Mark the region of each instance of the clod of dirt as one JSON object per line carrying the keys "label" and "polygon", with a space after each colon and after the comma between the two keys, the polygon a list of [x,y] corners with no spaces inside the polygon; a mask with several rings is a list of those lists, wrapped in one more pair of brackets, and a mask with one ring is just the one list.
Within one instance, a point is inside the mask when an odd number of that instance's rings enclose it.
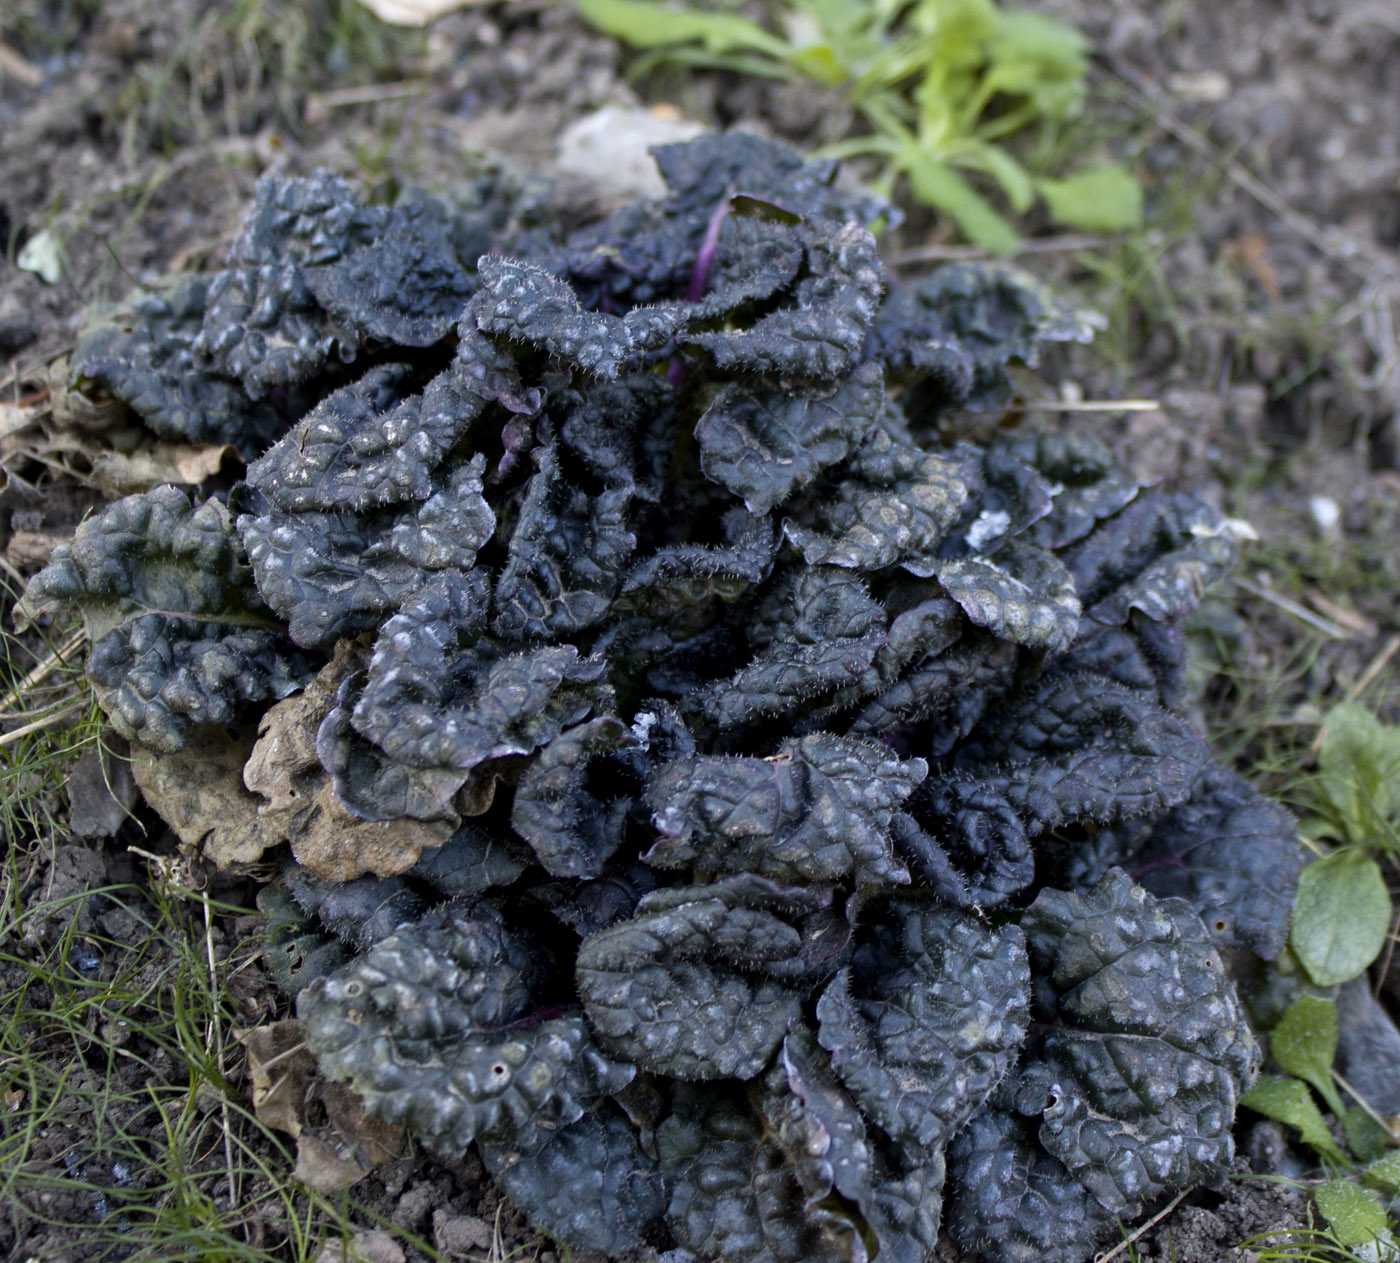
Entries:
{"label": "clod of dirt", "polygon": [[434,1242],[438,1249],[452,1256],[464,1255],[471,1250],[488,1250],[492,1240],[492,1229],[482,1218],[470,1215],[453,1215],[440,1209],[433,1214],[433,1230]]}
{"label": "clod of dirt", "polygon": [[128,816],[137,799],[136,788],[127,761],[109,751],[100,753],[94,749],[82,755],[74,766],[68,780],[69,830],[74,836],[85,838],[109,837],[116,833]]}
{"label": "clod of dirt", "polygon": [[[1242,1243],[1251,1242],[1262,1247],[1267,1236],[1278,1234],[1271,1244],[1283,1245],[1285,1234],[1295,1234],[1310,1225],[1308,1197],[1302,1190],[1285,1185],[1232,1177],[1218,1194],[1196,1194],[1192,1204],[1181,1206],[1165,1218],[1160,1225],[1134,1243],[1134,1257],[1144,1263],[1215,1263],[1228,1258],[1244,1263],[1255,1263],[1258,1257],[1251,1248],[1240,1248]],[[1237,1163],[1234,1176],[1249,1175],[1247,1164]]]}
{"label": "clod of dirt", "polygon": [[358,1233],[348,1242],[338,1240],[327,1243],[317,1257],[315,1263],[405,1263],[406,1256],[403,1251],[388,1233],[377,1228],[363,1233]]}

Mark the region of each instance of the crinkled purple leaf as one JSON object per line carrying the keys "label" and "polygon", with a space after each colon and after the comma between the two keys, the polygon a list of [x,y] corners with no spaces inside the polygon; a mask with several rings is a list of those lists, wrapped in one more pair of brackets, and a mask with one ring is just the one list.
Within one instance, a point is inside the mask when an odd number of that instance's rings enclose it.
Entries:
{"label": "crinkled purple leaf", "polygon": [[259,590],[271,608],[288,622],[291,639],[306,647],[330,647],[338,638],[373,630],[432,576],[419,564],[429,559],[464,569],[475,559],[481,529],[487,525],[480,512],[479,466],[468,465],[454,472],[440,492],[423,505],[402,510],[392,508],[361,517],[349,512],[287,514],[272,509],[254,493],[245,497],[236,528],[248,552]]}
{"label": "crinkled purple leaf", "polygon": [[510,816],[512,830],[529,843],[542,867],[553,876],[586,879],[598,878],[623,839],[629,803],[627,797],[613,797],[590,781],[590,762],[597,757],[614,752],[631,740],[627,726],[612,716],[602,716],[566,730],[551,740],[525,770],[516,789]]}
{"label": "crinkled purple leaf", "polygon": [[[1062,341],[1089,342],[1099,318],[1061,302],[1035,277],[1006,265],[952,263],[940,267],[918,282],[893,287],[871,332],[871,351],[885,362],[893,376],[916,382],[931,373],[940,389],[935,393],[935,406],[992,411],[1008,406],[1013,390],[1004,366],[1015,359],[1033,367],[1043,343]],[[944,366],[950,353],[966,358],[972,366],[971,381],[949,375]],[[942,350],[943,359],[932,358],[930,350]]]}
{"label": "crinkled purple leaf", "polygon": [[1002,443],[1008,453],[1040,471],[1053,482],[1050,511],[1032,525],[1027,538],[1044,547],[1058,550],[1084,537],[1100,522],[1114,515],[1136,497],[1141,485],[1117,470],[1108,447],[1090,434],[1072,433],[1049,433]]}
{"label": "crinkled purple leaf", "polygon": [[988,706],[1013,685],[1017,656],[1015,646],[986,634],[969,637],[943,652],[930,654],[860,708],[848,729],[852,735],[879,737],[903,726],[917,724],[927,749],[935,756],[943,756],[972,731],[981,720]]}
{"label": "crinkled purple leaf", "polygon": [[1081,608],[1070,574],[1052,552],[1027,544],[1014,543],[992,557],[970,557],[946,561],[937,568],[938,581],[975,624],[985,627],[999,638],[1052,654],[1064,651],[1078,634]]}
{"label": "crinkled purple leaf", "polygon": [[280,699],[303,687],[313,673],[309,663],[291,645],[259,599],[225,505],[213,500],[197,506],[178,488],[166,486],[112,504],[80,526],[73,541],[56,547],[48,565],[30,582],[14,613],[21,628],[38,615],[66,605],[79,608],[92,646],[87,667],[101,704],[122,736],[168,752],[182,749],[191,725],[233,722],[240,704]]}
{"label": "crinkled purple leaf", "polygon": [[762,315],[748,329],[684,333],[683,343],[704,349],[721,372],[739,370],[832,380],[845,373],[862,360],[865,339],[881,297],[884,276],[869,232],[853,223],[812,220],[801,225],[807,275],[793,288],[792,304]]}
{"label": "crinkled purple leaf", "polygon": [[806,1028],[799,1027],[786,1037],[779,1055],[765,1079],[765,1093],[759,1107],[768,1132],[783,1152],[803,1193],[805,1217],[836,1243],[841,1257],[853,1260],[866,1258],[865,1239],[873,1236],[879,1257],[902,1263],[922,1263],[937,1242],[944,1168],[942,1150],[929,1150],[914,1161],[868,1132],[862,1112],[833,1074],[829,1061]]}
{"label": "crinkled purple leaf", "polygon": [[1081,634],[1070,649],[1059,661],[1060,668],[1066,671],[1092,672],[1124,687],[1141,691],[1169,708],[1177,708],[1185,692],[1186,632],[1179,620],[1153,620],[1138,610],[1132,610],[1122,625],[1103,625],[1087,619],[1081,625]]}
{"label": "crinkled purple leaf", "polygon": [[1012,1114],[991,1109],[973,1118],[949,1147],[950,1198],[948,1232],[962,1247],[999,1263],[1084,1263],[1099,1245],[1118,1236],[1117,1217],[1102,1206],[1062,1164],[1041,1149],[1024,1121]]}
{"label": "crinkled purple leaf", "polygon": [[867,1118],[907,1154],[915,1155],[943,1147],[979,1109],[1013,1064],[1027,1030],[1030,977],[1022,934],[1014,925],[991,931],[969,916],[944,907],[891,900],[872,937],[857,950],[855,964],[837,974],[817,1003],[818,1041],[830,1054],[832,1067]]}
{"label": "crinkled purple leaf", "polygon": [[354,686],[361,677],[351,677],[340,686],[334,703],[317,727],[315,743],[318,762],[330,778],[336,799],[351,815],[366,821],[390,821],[408,818],[425,821],[446,821],[453,827],[461,820],[455,806],[456,796],[468,777],[461,770],[436,768],[422,769],[398,763],[354,730],[351,718],[355,703]]}
{"label": "crinkled purple leaf", "polygon": [[519,640],[550,639],[572,635],[602,620],[608,613],[620,571],[635,547],[635,535],[629,530],[632,490],[630,483],[608,486],[594,493],[569,484],[561,474],[555,449],[545,445],[534,452],[537,471],[530,479],[508,547],[506,561],[496,585],[493,630],[505,638]]}
{"label": "crinkled purple leaf", "polygon": [[438,893],[449,896],[472,897],[496,887],[509,885],[523,874],[531,862],[528,850],[510,836],[490,832],[466,822],[441,847],[425,850],[408,874],[413,880],[425,883]]}
{"label": "crinkled purple leaf", "polygon": [[797,279],[805,258],[804,235],[797,226],[749,215],[729,213],[724,219],[713,264],[705,277],[705,292],[695,309],[695,315],[703,320],[733,312],[746,304],[761,302],[772,297]]}
{"label": "crinkled purple leaf", "polygon": [[1286,809],[1261,795],[1240,777],[1223,769],[1213,769],[1204,778],[1191,800],[1157,820],[1144,842],[1125,863],[1134,878],[1155,896],[1185,898],[1222,945],[1246,948],[1264,959],[1274,959],[1285,946],[1302,863],[1296,823]]}
{"label": "crinkled purple leaf", "polygon": [[803,1192],[781,1149],[764,1135],[764,1129],[750,1111],[714,1091],[705,1093],[681,1084],[676,1093],[674,1111],[656,1130],[661,1169],[671,1188],[667,1217],[671,1232],[688,1258],[705,1263],[845,1263],[850,1257],[846,1248],[849,1229],[840,1227],[833,1237],[830,1223],[816,1222],[805,1213]]}
{"label": "crinkled purple leaf", "polygon": [[82,330],[70,361],[69,380],[80,389],[94,383],[129,405],[155,433],[163,438],[198,443],[231,443],[246,460],[264,451],[311,402],[298,394],[276,401],[250,399],[234,381],[215,372],[194,352],[212,281],[204,276],[178,278],[166,291],[149,293]]}
{"label": "crinkled purple leaf", "polygon": [[333,262],[302,267],[307,288],[336,325],[351,329],[361,341],[388,342],[404,346],[427,347],[441,340],[455,323],[475,283],[458,257],[453,242],[453,226],[441,203],[429,198],[392,207],[376,237]]}
{"label": "crinkled purple leaf", "polygon": [[747,639],[757,651],[751,660],[731,677],[695,691],[682,708],[723,729],[750,723],[758,716],[791,713],[827,693],[858,685],[887,641],[885,609],[870,597],[861,578],[836,567],[807,567],[782,575],[758,609]]}
{"label": "crinkled purple leaf", "polygon": [[613,1259],[643,1254],[654,1226],[666,1213],[667,1195],[656,1160],[639,1149],[637,1134],[622,1111],[606,1102],[559,1130],[535,1152],[521,1151],[515,1144],[486,1138],[479,1143],[484,1165],[534,1227],[576,1249],[602,1252]]}
{"label": "crinkled purple leaf", "polygon": [[1131,1217],[1145,1202],[1223,1176],[1233,1157],[1232,1126],[1236,1104],[1257,1073],[1260,1053],[1230,978],[1205,926],[1183,900],[1157,900],[1116,869],[1087,895],[1045,889],[1021,921],[1033,963],[1052,989],[1046,1027],[1028,1055],[1011,1095],[1020,1114],[1040,1118],[1039,1140],[1107,1209]]}
{"label": "crinkled purple leaf", "polygon": [[1187,801],[1210,763],[1210,749],[1182,721],[1143,696],[1089,675],[1050,675],[990,718],[958,756],[959,775],[975,779],[999,794],[1022,816],[1031,837],[1070,821],[1112,822],[1156,813]]}
{"label": "crinkled purple leaf", "polygon": [[576,965],[577,983],[590,1023],[607,1049],[648,1071],[682,1079],[751,1078],[763,1068],[801,1008],[800,979],[830,947],[837,927],[824,913],[830,895],[747,877],[714,884],[656,891],[640,900],[636,916],[589,936],[580,947]]}
{"label": "crinkled purple leaf", "polygon": [[768,576],[778,549],[778,541],[773,523],[736,507],[722,518],[723,541],[715,544],[682,544],[663,547],[632,564],[620,586],[620,605],[625,610],[660,615],[713,599],[733,600]]}
{"label": "crinkled purple leaf", "polygon": [[573,391],[561,393],[554,402],[563,418],[558,430],[563,445],[593,477],[610,487],[632,481],[635,495],[650,502],[659,501],[669,475],[673,452],[677,407],[676,393],[656,373],[627,374],[613,382],[589,381]]}
{"label": "crinkled purple leaf", "polygon": [[533,1150],[582,1116],[604,1094],[619,1090],[634,1075],[631,1067],[612,1062],[596,1048],[580,1016],[532,1018],[533,962],[521,934],[508,928],[490,904],[447,903],[399,931],[333,975],[318,980],[299,997],[297,1010],[306,1042],[328,1076],[347,1083],[361,1096],[370,1115],[409,1127],[429,1150],[445,1158],[460,1158],[477,1137],[500,1136],[521,1151]]}
{"label": "crinkled purple leaf", "polygon": [[1057,485],[1009,444],[995,444],[986,448],[963,441],[954,445],[948,453],[967,492],[961,513],[941,551],[947,556],[979,556],[993,552],[1009,541],[1020,536],[1052,511]]}
{"label": "crinkled purple leaf", "polygon": [[893,853],[889,837],[891,816],[927,773],[923,760],[902,761],[878,744],[823,733],[785,742],[771,758],[701,757],[667,763],[647,784],[647,798],[660,838],[643,858],[660,867],[691,865],[707,872],[754,872],[778,881],[822,883],[851,878],[857,883],[907,883],[909,874]]}
{"label": "crinkled purple leaf", "polygon": [[467,579],[449,570],[408,601],[400,613],[387,622],[376,641],[365,686],[354,711],[354,727],[397,761],[419,768],[453,768],[465,772],[488,760],[531,753],[608,702],[610,691],[601,681],[606,664],[600,659],[582,658],[574,645],[544,646],[513,653],[497,642],[477,638],[475,628],[480,626],[475,594]]}
{"label": "crinkled purple leaf", "polygon": [[1157,620],[1176,618],[1194,610],[1205,587],[1228,571],[1237,556],[1234,538],[1218,514],[1199,501],[1183,496],[1158,493],[1139,497],[1061,557],[1071,573],[1088,617],[1102,623],[1120,624],[1134,608]]}
{"label": "crinkled purple leaf", "polygon": [[1035,858],[1024,822],[1003,795],[995,789],[975,782],[940,780],[918,804],[918,819],[906,812],[896,818],[892,831],[899,853],[910,862],[940,899],[960,908],[993,908],[1029,886],[1035,875]]}
{"label": "crinkled purple leaf", "polygon": [[837,163],[826,159],[810,159],[788,145],[739,131],[722,134],[706,134],[689,141],[656,146],[651,152],[671,194],[663,206],[668,214],[692,226],[692,231],[701,232],[717,201],[733,190],[772,200],[800,215],[869,224],[890,209],[887,204],[865,192],[836,187]]}
{"label": "crinkled purple leaf", "polygon": [[287,512],[363,510],[428,498],[435,486],[434,474],[449,451],[470,429],[490,401],[503,402],[511,411],[529,413],[539,407],[539,396],[522,391],[511,360],[479,335],[463,339],[453,365],[429,381],[422,394],[406,396],[410,373],[405,365],[382,365],[371,370],[355,384],[330,394],[248,471],[248,482],[261,491],[272,506]]}
{"label": "crinkled purple leaf", "polygon": [[661,348],[674,336],[686,313],[682,306],[635,308],[624,317],[584,311],[569,284],[530,262],[484,255],[477,261],[482,289],[475,306],[475,320],[482,332],[534,345],[603,379],[614,379],[627,361],[639,354]]}
{"label": "crinkled purple leaf", "polygon": [[765,514],[807,484],[824,469],[844,459],[864,437],[884,403],[883,383],[878,367],[866,363],[843,377],[834,390],[798,393],[786,387],[757,392],[738,386],[727,386],[697,421],[695,435],[701,451],[701,464],[706,476],[742,498],[752,513]]}
{"label": "crinkled purple leaf", "polygon": [[784,523],[784,535],[801,550],[809,565],[829,564],[859,570],[880,570],[899,563],[923,577],[932,574],[936,564],[932,555],[960,513],[967,490],[953,462],[911,444],[882,425],[874,430],[847,465],[844,476],[831,490],[803,500]]}
{"label": "crinkled purple leaf", "polygon": [[295,864],[289,864],[283,867],[282,884],[304,914],[315,917],[333,936],[362,951],[372,947],[402,926],[418,919],[424,911],[422,901],[402,877],[385,878],[366,876],[344,882],[328,881]]}

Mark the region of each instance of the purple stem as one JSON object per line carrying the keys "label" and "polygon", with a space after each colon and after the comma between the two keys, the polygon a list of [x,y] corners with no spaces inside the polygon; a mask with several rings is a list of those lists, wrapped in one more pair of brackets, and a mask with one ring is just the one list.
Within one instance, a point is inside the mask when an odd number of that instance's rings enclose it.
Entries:
{"label": "purple stem", "polygon": [[728,189],[711,216],[694,263],[686,295],[686,301],[696,303],[702,298],[707,284],[708,274],[718,250],[719,239],[723,224],[730,211],[732,191]]}
{"label": "purple stem", "polygon": [[[717,254],[720,235],[731,206],[732,189],[728,188],[710,217],[693,266],[686,293],[686,302],[696,303],[703,297],[708,280],[708,275]],[[668,365],[667,380],[673,388],[679,388],[685,380],[685,369],[679,355],[673,355]]]}

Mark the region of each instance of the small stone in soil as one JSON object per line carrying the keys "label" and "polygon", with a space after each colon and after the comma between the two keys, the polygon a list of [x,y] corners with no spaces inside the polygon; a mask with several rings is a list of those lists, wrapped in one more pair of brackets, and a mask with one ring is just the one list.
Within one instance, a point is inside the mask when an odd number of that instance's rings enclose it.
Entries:
{"label": "small stone in soil", "polygon": [[449,1255],[463,1254],[472,1249],[482,1250],[490,1248],[492,1237],[491,1227],[481,1218],[468,1215],[452,1215],[445,1211],[440,1210],[433,1213],[433,1225],[434,1243],[438,1249]]}

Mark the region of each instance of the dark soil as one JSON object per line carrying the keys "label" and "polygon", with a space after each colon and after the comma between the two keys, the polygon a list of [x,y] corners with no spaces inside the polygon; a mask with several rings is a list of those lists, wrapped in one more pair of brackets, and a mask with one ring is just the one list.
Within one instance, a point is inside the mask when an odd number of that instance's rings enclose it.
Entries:
{"label": "dark soil", "polygon": [[[1136,476],[1192,489],[1251,522],[1264,541],[1242,587],[1210,608],[1239,676],[1203,678],[1201,719],[1227,740],[1241,706],[1265,703],[1304,747],[1319,716],[1300,702],[1346,694],[1395,633],[1400,568],[1400,266],[1400,20],[1392,0],[1228,0],[1185,6],[1111,0],[1042,0],[1035,6],[1077,22],[1097,43],[1096,119],[1086,138],[1132,163],[1146,183],[1155,230],[1142,245],[1100,250],[1097,265],[1050,250],[1025,261],[1108,304],[1111,330],[1101,347],[1043,366],[1027,397],[1156,399],[1153,410],[1081,415],[1029,411],[1026,424],[1090,426],[1113,443]],[[262,172],[330,166],[366,182],[451,183],[487,148],[545,170],[564,126],[599,106],[639,104],[619,75],[615,50],[546,0],[464,9],[422,33],[377,32],[358,62],[333,40],[310,41],[294,79],[278,74],[279,38],[216,27],[224,7],[210,0],[24,0],[0,22],[0,398],[0,500],[0,563],[13,584],[29,576],[103,494],[90,475],[101,435],[55,447],[42,419],[51,362],[71,345],[81,310],[168,271],[218,262]],[[105,1091],[183,1082],[166,1046],[94,1016],[87,1045],[49,1050],[74,1064],[16,1174],[0,1150],[0,1180],[20,1192],[0,1219],[0,1257],[62,1263],[96,1257],[82,1226],[106,1223],[155,1179],[139,1163],[170,1123],[159,1091],[104,1111]],[[77,942],[71,966],[109,980],[128,970],[137,989],[172,965],[151,951],[147,864],[126,846],[173,858],[177,847],[149,814],[132,822],[103,802],[91,767],[77,773],[69,828],[48,839],[12,839],[25,941],[1,943],[0,991],[37,1016],[53,1002],[26,966]],[[384,1262],[428,1256],[390,1233],[399,1228],[450,1258],[486,1258],[495,1248],[552,1263],[557,1256],[495,1192],[473,1157],[454,1169],[416,1155],[382,1164],[351,1191],[360,1256]],[[1137,1258],[1194,1263],[1250,1257],[1240,1242],[1308,1224],[1306,1197],[1248,1174],[1299,1174],[1309,1159],[1290,1152],[1275,1125],[1242,1122],[1240,1179],[1192,1195],[1134,1245]],[[658,83],[701,123],[738,124],[812,144],[846,125],[839,103],[811,89],[715,76]],[[218,915],[209,933],[220,960],[240,959],[225,1018],[248,1027],[287,1013],[256,957],[255,918]],[[257,1185],[232,1190],[193,1161],[188,1177],[202,1195],[271,1251],[289,1226]],[[22,250],[42,234],[61,245],[61,275],[53,285],[15,265]],[[891,245],[896,256],[946,252],[937,226],[914,217]],[[1302,625],[1272,595],[1286,582],[1315,620]],[[354,0],[307,7],[311,21],[348,18]],[[609,194],[570,183],[581,218]],[[211,888],[227,904],[251,906],[253,885]],[[128,1250],[117,1232],[107,1258],[141,1257],[135,1216]],[[225,1069],[234,1094],[249,1092],[236,1047]],[[1303,635],[1318,642],[1302,671],[1285,670]],[[1282,680],[1275,696],[1250,694],[1238,677]],[[253,1139],[272,1170],[289,1170],[290,1155]],[[1243,761],[1261,752],[1243,743],[1229,748]]]}

